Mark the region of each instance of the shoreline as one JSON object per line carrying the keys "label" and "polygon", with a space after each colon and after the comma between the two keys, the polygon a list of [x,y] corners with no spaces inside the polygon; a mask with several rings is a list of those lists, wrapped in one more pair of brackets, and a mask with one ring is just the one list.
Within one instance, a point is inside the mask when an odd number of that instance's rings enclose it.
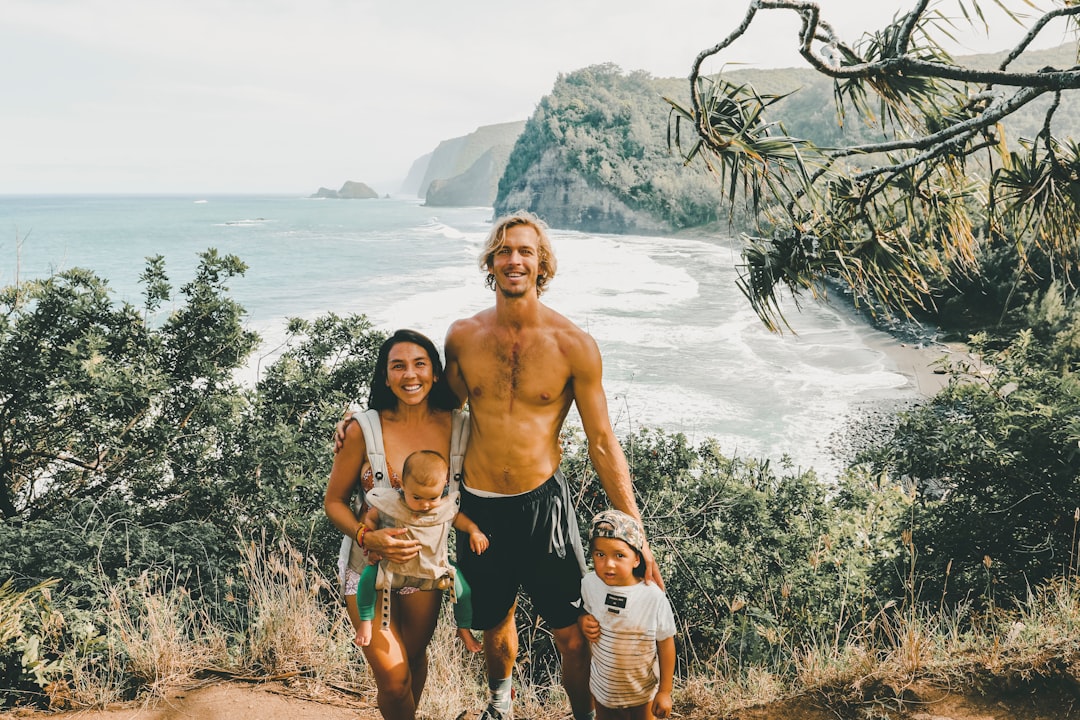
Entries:
{"label": "shoreline", "polygon": [[930,344],[910,341],[884,330],[879,329],[867,339],[868,346],[882,353],[897,372],[906,377],[918,395],[924,399],[929,399],[946,387],[951,377],[946,368],[949,361],[967,357],[967,346],[961,343],[945,343],[935,342]]}
{"label": "shoreline", "polygon": [[[867,330],[865,341],[867,346],[883,354],[892,370],[904,376],[921,399],[930,399],[948,385],[950,375],[946,370],[945,358],[971,360],[966,343],[959,342],[944,342],[937,339],[937,328],[923,326],[916,321],[897,318],[886,320],[873,314],[866,305],[857,305],[850,290],[831,280],[825,280],[825,297],[819,301],[829,304],[834,302],[845,307]],[[726,223],[718,222],[676,231],[673,236],[713,242],[733,239],[731,246],[737,249],[739,245],[737,238],[740,231]]]}

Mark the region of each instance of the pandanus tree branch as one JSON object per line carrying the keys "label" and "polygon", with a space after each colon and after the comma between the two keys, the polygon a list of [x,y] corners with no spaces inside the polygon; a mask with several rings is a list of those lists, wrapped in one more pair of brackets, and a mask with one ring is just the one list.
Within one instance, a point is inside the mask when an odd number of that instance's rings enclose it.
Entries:
{"label": "pandanus tree branch", "polygon": [[[970,271],[977,241],[973,228],[996,229],[1019,245],[1030,243],[1029,232],[1067,278],[1080,259],[1080,239],[1063,228],[1080,219],[1080,197],[1068,185],[1072,155],[1058,158],[1052,123],[1062,93],[1080,89],[1080,67],[1011,70],[1053,19],[1064,19],[1074,30],[1080,15],[1080,0],[1056,0],[1057,7],[1038,16],[996,69],[963,66],[955,62],[935,37],[962,21],[987,24],[977,0],[957,0],[963,18],[947,18],[931,0],[920,0],[881,31],[866,34],[854,47],[844,43],[811,0],[750,0],[744,18],[726,38],[696,55],[690,74],[690,106],[673,103],[673,130],[668,139],[690,161],[700,156],[722,178],[728,203],[742,198],[774,227],[770,238],[748,236],[740,286],[763,321],[774,330],[785,324],[777,291],[817,293],[826,278],[836,278],[880,309],[905,313],[930,302],[930,277],[947,276],[956,260]],[[758,94],[751,86],[704,73],[705,62],[727,51],[765,11],[795,12],[802,21],[797,40],[799,54],[814,70],[833,79],[838,118],[843,122],[848,105],[880,125],[882,140],[822,146],[787,134],[782,123],[768,114],[783,96]],[[1001,122],[1047,93],[1055,97],[1037,141],[1028,145],[1023,159],[1006,147]],[[693,142],[683,142],[681,123],[693,127]],[[1020,22],[1005,0],[994,0],[998,7]],[[967,160],[983,149],[993,151],[976,162]],[[1038,199],[1038,215],[1022,203]]]}

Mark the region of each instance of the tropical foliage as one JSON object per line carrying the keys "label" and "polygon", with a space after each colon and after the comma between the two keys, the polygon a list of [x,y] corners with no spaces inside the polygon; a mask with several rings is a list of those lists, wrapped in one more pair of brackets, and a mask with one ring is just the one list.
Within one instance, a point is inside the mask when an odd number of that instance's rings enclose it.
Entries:
{"label": "tropical foliage", "polygon": [[[0,383],[0,579],[17,582],[0,593],[27,593],[26,585],[48,581],[63,610],[79,613],[104,607],[110,583],[166,571],[173,584],[184,584],[197,596],[219,599],[213,606],[224,617],[243,609],[243,603],[221,601],[226,595],[243,600],[246,590],[237,570],[244,538],[289,536],[316,557],[328,557],[336,535],[322,513],[321,500],[331,460],[330,431],[348,401],[362,398],[382,335],[361,316],[290,321],[286,344],[254,388],[240,385],[233,375],[250,360],[259,338],[243,327],[244,310],[228,296],[228,280],[245,270],[239,258],[206,251],[192,280],[181,287],[176,309],[163,318],[159,310],[173,292],[160,257],[149,259],[144,274],[145,306],[137,308],[110,300],[107,283],[87,270],[77,269],[5,288],[0,296],[0,356],[6,368]],[[22,630],[0,650],[0,667],[15,688],[36,682],[55,657],[26,660],[26,644],[36,633]],[[50,613],[35,612],[36,621],[18,627],[47,627]]]}
{"label": "tropical foliage", "polygon": [[[912,485],[919,496],[906,523],[911,550],[917,558],[915,583],[926,599],[954,603],[965,600],[1008,605],[1028,597],[1030,591],[1054,578],[1074,576],[1080,566],[1076,534],[1080,526],[1080,341],[1080,302],[1064,307],[1053,295],[1028,309],[1032,328],[1023,330],[1005,347],[996,351],[985,333],[972,338],[972,351],[982,360],[957,363],[953,383],[923,406],[904,414],[888,441],[866,452],[863,459],[881,471]],[[903,577],[906,573],[882,566],[883,579]],[[897,591],[897,582],[887,583],[891,595]]]}
{"label": "tropical foliage", "polygon": [[[1021,61],[1038,35],[1055,19],[1075,29],[1080,6],[1064,0],[1033,22],[1027,35],[993,68],[960,66],[942,46],[958,22],[982,23],[983,13],[975,0],[958,2],[963,17],[954,19],[928,0],[921,0],[880,31],[868,33],[853,46],[841,41],[815,4],[751,0],[743,20],[728,37],[698,55],[690,73],[690,104],[673,101],[673,143],[690,159],[704,157],[728,188],[727,200],[747,199],[769,234],[750,237],[740,286],[766,325],[777,330],[783,322],[778,295],[779,291],[822,293],[826,278],[837,278],[876,308],[910,313],[916,308],[934,307],[935,294],[957,276],[977,274],[979,257],[1003,245],[1011,246],[1024,271],[1044,262],[1067,281],[1075,274],[1080,253],[1074,230],[1080,223],[1080,197],[1076,192],[1079,167],[1075,144],[1056,135],[1063,98],[1080,87],[1075,51],[1069,67],[1026,70]],[[758,12],[796,12],[802,20],[799,51],[815,71],[832,80],[837,120],[845,127],[864,117],[876,134],[869,142],[861,132],[834,138],[826,145],[787,133],[773,110],[778,96],[759,92],[750,85],[702,73],[703,62],[720,54],[751,27]],[[1003,123],[1024,108],[1049,96],[1036,136],[1009,143]]]}

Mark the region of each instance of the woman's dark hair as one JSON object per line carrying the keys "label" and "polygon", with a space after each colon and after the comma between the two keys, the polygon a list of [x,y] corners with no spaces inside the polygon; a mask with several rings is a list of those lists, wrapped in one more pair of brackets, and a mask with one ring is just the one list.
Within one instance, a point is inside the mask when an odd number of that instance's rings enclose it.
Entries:
{"label": "woman's dark hair", "polygon": [[387,384],[389,355],[393,347],[400,343],[410,343],[418,345],[426,351],[431,362],[435,380],[428,401],[430,407],[443,410],[450,410],[459,408],[461,404],[450,388],[449,384],[444,375],[442,362],[438,351],[433,342],[423,334],[410,329],[399,329],[381,345],[369,388],[368,403],[369,408],[379,410],[396,408],[398,400]]}

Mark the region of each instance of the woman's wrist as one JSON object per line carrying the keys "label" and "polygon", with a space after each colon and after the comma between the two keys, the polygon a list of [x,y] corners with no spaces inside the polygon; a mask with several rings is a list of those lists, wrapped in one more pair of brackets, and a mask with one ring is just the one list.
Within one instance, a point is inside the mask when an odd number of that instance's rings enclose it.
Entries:
{"label": "woman's wrist", "polygon": [[357,544],[361,549],[365,549],[364,544],[365,536],[368,530],[367,525],[361,524],[358,528],[354,536],[355,540]]}

